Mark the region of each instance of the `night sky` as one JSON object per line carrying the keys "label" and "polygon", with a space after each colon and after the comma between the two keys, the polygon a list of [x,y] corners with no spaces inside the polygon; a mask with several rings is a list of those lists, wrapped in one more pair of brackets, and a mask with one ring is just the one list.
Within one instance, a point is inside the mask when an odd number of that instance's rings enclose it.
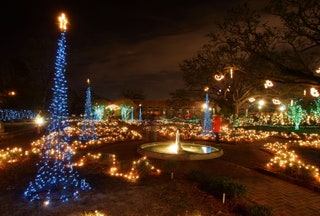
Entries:
{"label": "night sky", "polygon": [[[36,1],[11,1],[2,6],[2,35],[1,50],[15,54],[16,50],[27,49],[31,52],[37,51],[39,56],[46,56],[54,62],[56,50],[50,43],[55,45],[59,37],[58,22],[57,18],[60,12],[65,12],[70,22],[67,38],[68,49],[67,56],[67,74],[69,87],[81,92],[86,86],[86,79],[90,77],[92,90],[96,95],[113,100],[122,98],[122,91],[126,89],[136,89],[143,90],[148,100],[168,99],[169,93],[183,86],[183,81],[179,66],[184,60],[195,55],[208,40],[206,35],[214,30],[215,22],[225,16],[228,9],[238,4],[241,0],[216,0],[198,1],[194,0],[158,1],[100,1],[64,0]],[[40,41],[50,41],[43,44],[41,49],[32,50],[28,44],[31,38]],[[53,68],[55,63],[47,67]]]}

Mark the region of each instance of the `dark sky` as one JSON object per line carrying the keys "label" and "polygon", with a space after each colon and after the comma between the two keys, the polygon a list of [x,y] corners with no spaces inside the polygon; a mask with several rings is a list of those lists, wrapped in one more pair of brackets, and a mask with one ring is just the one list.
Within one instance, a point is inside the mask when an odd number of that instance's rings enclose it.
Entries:
{"label": "dark sky", "polygon": [[[114,100],[121,99],[121,92],[125,89],[140,89],[144,91],[147,99],[165,99],[169,97],[169,93],[183,86],[183,79],[178,67],[184,60],[195,55],[207,41],[206,35],[214,29],[214,23],[225,16],[228,9],[238,4],[241,0],[212,0],[202,1],[193,0],[133,1],[59,0],[40,0],[31,1],[8,1],[2,8],[2,49],[12,51],[16,48],[24,48],[28,38],[45,38],[56,44],[59,37],[57,18],[60,12],[65,12],[70,22],[67,38],[68,49],[67,62],[68,85],[72,88],[80,90],[86,88],[86,79],[90,78],[93,93]],[[49,46],[43,48],[47,51],[41,55],[51,55],[55,58],[56,50]]]}

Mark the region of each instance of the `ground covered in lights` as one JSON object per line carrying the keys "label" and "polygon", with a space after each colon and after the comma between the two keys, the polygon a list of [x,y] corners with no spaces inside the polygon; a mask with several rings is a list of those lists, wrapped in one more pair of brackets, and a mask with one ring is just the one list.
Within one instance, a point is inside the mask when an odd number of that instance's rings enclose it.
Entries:
{"label": "ground covered in lights", "polygon": [[[180,179],[172,180],[167,176],[149,177],[137,183],[131,183],[118,179],[112,178],[104,175],[102,176],[93,176],[86,178],[92,183],[95,188],[93,193],[83,193],[79,201],[58,205],[52,204],[47,206],[39,205],[30,205],[20,200],[19,195],[15,193],[16,199],[12,199],[10,194],[5,195],[2,191],[1,211],[5,211],[0,215],[83,215],[97,210],[105,215],[198,215],[210,215],[211,213],[221,211],[228,212],[228,208],[219,201],[199,190],[193,185]],[[16,203],[6,203],[6,200],[16,200]]]}
{"label": "ground covered in lights", "polygon": [[[14,163],[1,173],[0,188],[0,215],[86,215],[86,213],[92,213],[96,210],[103,215],[180,215],[211,215],[212,213],[223,212],[227,215],[232,215],[227,206],[222,204],[222,202],[198,189],[196,185],[186,180],[181,174],[177,174],[172,178],[171,173],[162,171],[159,173],[156,171],[140,176],[138,180],[131,181],[124,177],[119,175],[111,175],[107,173],[110,171],[110,161],[108,160],[97,162],[92,161],[81,167],[77,167],[80,173],[92,186],[94,190],[81,193],[81,198],[77,201],[59,205],[52,203],[46,206],[44,203],[32,204],[23,199],[22,195],[29,180],[34,177],[36,170],[33,165],[37,160],[31,159],[30,161],[18,164]],[[95,152],[117,152],[117,165],[121,164],[124,174],[131,170],[133,158],[139,158],[144,159],[134,151],[142,142],[127,142],[111,144],[107,147],[100,147],[92,150],[91,155],[99,155]],[[158,166],[168,170],[175,165],[169,163],[158,161],[154,161]]]}
{"label": "ground covered in lights", "polygon": [[[154,139],[174,140],[175,133],[178,127],[184,140],[203,142],[214,145],[214,137],[196,137],[201,129],[197,126],[185,124],[178,125],[176,124],[159,123],[155,130],[152,125],[129,124],[110,122],[103,122],[96,126],[99,139],[88,143],[81,142],[76,138],[81,132],[81,125],[69,130],[73,137],[71,145],[74,152],[74,164],[82,177],[86,179],[92,186],[94,190],[82,193],[79,201],[62,204],[51,203],[45,207],[44,202],[30,204],[22,195],[30,180],[34,179],[37,169],[35,165],[39,159],[39,149],[42,139],[38,139],[30,145],[25,144],[16,148],[11,145],[5,145],[5,140],[0,144],[9,148],[0,148],[0,215],[87,215],[96,211],[106,215],[213,215],[221,211],[226,215],[232,215],[229,205],[223,205],[220,200],[201,191],[191,182],[187,181],[184,175],[187,171],[198,169],[217,175],[240,179],[239,172],[240,167],[259,168],[277,174],[306,180],[305,184],[314,184],[319,185],[319,138],[317,134],[304,134],[269,132],[261,132],[253,130],[236,129],[231,131],[227,127],[223,129],[221,136],[224,152],[223,158],[208,161],[188,162],[173,162],[145,159],[136,152],[138,146]],[[21,143],[26,143],[26,139],[16,138]],[[257,146],[262,150],[256,152]],[[255,154],[248,157],[248,153]],[[228,161],[226,168],[224,161]],[[232,168],[231,164],[238,164]],[[174,172],[173,178],[170,174]],[[254,155],[254,160],[250,157]]]}

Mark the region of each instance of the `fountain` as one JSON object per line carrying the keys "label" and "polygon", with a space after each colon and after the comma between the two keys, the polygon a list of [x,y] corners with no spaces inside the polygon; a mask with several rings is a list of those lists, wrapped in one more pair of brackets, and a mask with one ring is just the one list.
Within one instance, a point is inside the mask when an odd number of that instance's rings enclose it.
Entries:
{"label": "fountain", "polygon": [[180,142],[180,135],[179,130],[176,133],[176,139],[175,143],[169,142],[153,142],[144,144],[140,146],[137,150],[137,152],[147,157],[166,160],[206,160],[215,158],[223,156],[223,150],[221,149],[206,145],[191,143],[184,142]]}

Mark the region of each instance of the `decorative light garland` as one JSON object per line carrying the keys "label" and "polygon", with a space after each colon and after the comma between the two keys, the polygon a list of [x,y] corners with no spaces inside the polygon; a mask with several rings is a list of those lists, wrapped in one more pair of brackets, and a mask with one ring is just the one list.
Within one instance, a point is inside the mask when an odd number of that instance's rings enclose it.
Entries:
{"label": "decorative light garland", "polygon": [[264,86],[265,88],[269,88],[273,87],[273,85],[272,81],[268,80],[266,80]]}
{"label": "decorative light garland", "polygon": [[313,87],[311,88],[310,89],[310,94],[314,97],[319,97],[320,95],[318,91],[318,90]]}
{"label": "decorative light garland", "polygon": [[22,110],[4,109],[0,109],[0,120],[4,122],[15,120],[31,120],[35,118],[37,114],[37,113],[31,110]]}
{"label": "decorative light garland", "polygon": [[304,164],[301,160],[298,160],[298,157],[294,150],[288,150],[288,143],[282,143],[276,142],[274,143],[268,143],[264,145],[265,148],[275,154],[273,158],[271,158],[269,163],[266,164],[267,169],[274,169],[278,168],[282,169],[293,168],[297,175],[300,173],[306,172],[303,170],[308,170],[313,178],[320,183],[319,172],[319,168],[318,168],[313,165],[308,164]]}

